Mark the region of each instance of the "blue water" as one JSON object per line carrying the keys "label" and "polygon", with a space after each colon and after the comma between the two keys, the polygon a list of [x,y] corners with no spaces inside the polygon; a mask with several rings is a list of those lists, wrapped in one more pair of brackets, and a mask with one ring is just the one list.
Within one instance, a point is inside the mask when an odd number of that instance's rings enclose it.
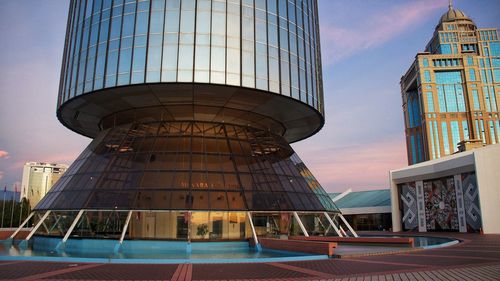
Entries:
{"label": "blue water", "polygon": [[64,246],[57,248],[62,238],[34,237],[30,247],[24,247],[20,245],[13,245],[9,242],[0,242],[0,260],[34,260],[57,261],[92,262],[128,263],[220,263],[249,262],[267,262],[286,261],[328,259],[327,255],[314,255],[305,253],[281,251],[265,249],[260,251],[255,248],[249,246],[248,242],[194,242],[190,244],[180,241],[149,241],[145,240],[139,241],[132,240],[126,241],[118,248],[118,240],[90,239],[69,239]]}

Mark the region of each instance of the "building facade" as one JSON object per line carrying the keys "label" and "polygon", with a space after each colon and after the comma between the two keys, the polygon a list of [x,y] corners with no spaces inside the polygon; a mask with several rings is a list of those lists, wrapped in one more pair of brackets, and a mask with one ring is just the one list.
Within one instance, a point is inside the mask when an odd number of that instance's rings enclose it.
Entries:
{"label": "building facade", "polygon": [[21,200],[25,198],[29,200],[30,206],[33,209],[45,195],[49,192],[52,187],[61,177],[67,169],[69,167],[64,164],[49,163],[31,162],[27,162],[23,168],[23,175],[20,193]]}
{"label": "building facade", "polygon": [[425,51],[417,54],[414,62],[401,79],[401,87],[407,147],[408,163],[413,164],[442,157],[458,151],[458,143],[462,141],[480,142],[486,145],[500,142],[500,121],[499,117],[500,97],[500,44],[498,30],[493,28],[477,28],[475,23],[461,11],[450,6],[449,10],[443,14]]}
{"label": "building facade", "polygon": [[72,235],[126,239],[225,240],[256,239],[256,234],[273,235],[311,231],[328,232],[330,222],[339,212],[319,183],[288,144],[308,137],[320,130],[324,123],[323,96],[317,0],[288,0],[73,0],[70,5],[59,92],[57,116],[64,125],[74,131],[94,139],[70,167],[67,172],[34,210],[53,224],[58,224],[55,234],[40,228],[37,233],[41,235]]}

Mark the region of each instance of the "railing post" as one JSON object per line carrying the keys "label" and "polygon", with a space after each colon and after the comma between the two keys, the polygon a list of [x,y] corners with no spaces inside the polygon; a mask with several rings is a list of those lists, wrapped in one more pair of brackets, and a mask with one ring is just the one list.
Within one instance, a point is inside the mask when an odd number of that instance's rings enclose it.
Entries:
{"label": "railing post", "polygon": [[301,229],[304,234],[305,237],[309,237],[309,235],[307,231],[301,221],[299,216],[298,216],[297,212],[294,211],[293,214],[294,217],[297,221]]}

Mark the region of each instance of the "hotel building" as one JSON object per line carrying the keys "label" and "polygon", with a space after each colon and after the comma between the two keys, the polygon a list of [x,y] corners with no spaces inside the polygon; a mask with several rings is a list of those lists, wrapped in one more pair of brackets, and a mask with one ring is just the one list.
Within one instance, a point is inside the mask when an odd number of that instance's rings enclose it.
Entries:
{"label": "hotel building", "polygon": [[499,117],[500,95],[500,43],[497,29],[478,29],[473,21],[463,13],[450,5],[449,10],[443,14],[424,53],[419,53],[411,67],[401,79],[401,83],[406,130],[408,161],[411,166],[390,171],[392,222],[394,231],[446,231],[500,233],[498,218],[500,211],[500,196],[498,167],[500,167],[500,121]]}
{"label": "hotel building", "polygon": [[29,162],[23,166],[23,175],[20,193],[20,198],[26,198],[29,202],[31,208],[33,209],[43,197],[47,194],[54,184],[64,173],[67,170],[68,166],[64,164]]}
{"label": "hotel building", "polygon": [[405,122],[408,161],[409,165],[453,154],[459,150],[458,143],[463,142],[487,145],[500,142],[500,121],[499,117],[500,97],[500,44],[498,30],[493,28],[477,28],[476,24],[460,10],[454,8],[450,5],[449,10],[443,14],[424,52],[417,54],[413,63],[400,80]]}

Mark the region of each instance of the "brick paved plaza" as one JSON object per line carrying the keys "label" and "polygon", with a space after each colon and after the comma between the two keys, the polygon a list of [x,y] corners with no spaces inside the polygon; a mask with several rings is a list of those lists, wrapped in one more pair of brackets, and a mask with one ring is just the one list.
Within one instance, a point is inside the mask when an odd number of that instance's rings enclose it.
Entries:
{"label": "brick paved plaza", "polygon": [[372,256],[314,261],[267,263],[227,264],[101,264],[7,261],[0,262],[0,279],[5,280],[174,280],[178,281],[183,280],[451,280],[500,280],[500,235],[458,234],[431,234],[437,236],[452,236],[460,239],[464,242],[457,245],[439,249],[424,250],[401,254]]}

